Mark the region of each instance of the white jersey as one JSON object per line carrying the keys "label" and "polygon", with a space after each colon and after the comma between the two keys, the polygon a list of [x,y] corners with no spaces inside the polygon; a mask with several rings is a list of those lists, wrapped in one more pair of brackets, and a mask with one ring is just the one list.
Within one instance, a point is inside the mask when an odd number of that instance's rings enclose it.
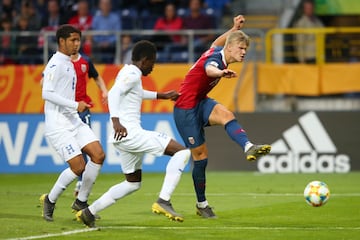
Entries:
{"label": "white jersey", "polygon": [[[142,74],[141,70],[137,66],[133,65],[125,65],[119,72],[116,78],[113,86],[110,90],[108,94],[108,103],[110,115],[110,121],[112,124],[111,117],[119,117],[121,124],[129,130],[131,128],[141,128],[141,107],[143,98],[148,98],[152,99],[156,98],[156,92],[152,92],[143,90],[141,78]],[[114,141],[112,137],[110,137],[110,141]]]}
{"label": "white jersey", "polygon": [[43,81],[42,94],[45,101],[44,111],[45,113],[45,118],[46,132],[51,132],[66,129],[75,129],[81,122],[77,112],[77,108],[78,104],[75,100],[76,80],[76,74],[72,63],[70,57],[60,52],[56,52],[48,62],[43,73]]}

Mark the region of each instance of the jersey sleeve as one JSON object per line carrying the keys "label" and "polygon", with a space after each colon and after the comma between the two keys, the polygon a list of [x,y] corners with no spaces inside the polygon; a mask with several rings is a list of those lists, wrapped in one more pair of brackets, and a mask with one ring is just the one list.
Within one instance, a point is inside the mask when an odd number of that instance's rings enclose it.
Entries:
{"label": "jersey sleeve", "polygon": [[205,61],[204,65],[204,69],[209,65],[211,65],[217,67],[217,68],[222,70],[223,68],[222,55],[220,53],[221,47],[215,47],[214,50],[208,57]]}
{"label": "jersey sleeve", "polygon": [[96,79],[99,75],[99,74],[96,69],[93,63],[90,58],[86,57],[88,58],[84,58],[87,60],[89,68],[88,75],[89,78],[93,78]]}

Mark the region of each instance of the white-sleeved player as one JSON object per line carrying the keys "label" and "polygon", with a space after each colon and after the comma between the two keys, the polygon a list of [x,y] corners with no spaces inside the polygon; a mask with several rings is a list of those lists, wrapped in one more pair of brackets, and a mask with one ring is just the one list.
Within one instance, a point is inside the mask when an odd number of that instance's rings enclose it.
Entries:
{"label": "white-sleeved player", "polygon": [[[75,98],[76,74],[70,56],[76,52],[80,43],[81,33],[79,30],[70,25],[61,25],[56,32],[56,37],[58,45],[58,50],[52,57],[47,64],[43,73],[42,92],[42,96],[45,101],[44,111],[45,115],[45,135],[62,159],[68,163],[69,167],[64,170],[60,175],[49,193],[41,195],[40,202],[43,207],[42,212],[43,218],[48,221],[53,221],[53,214],[56,201],[69,184],[83,173],[83,182],[78,195],[72,206],[73,210],[78,211],[88,206],[87,201],[90,192],[104,160],[105,154],[98,139],[88,125],[82,122],[78,114],[91,106],[82,101],[76,103]],[[85,162],[82,155],[82,150],[90,157],[91,161]]]}
{"label": "white-sleeved player", "polygon": [[183,170],[188,162],[190,155],[190,151],[164,133],[146,130],[142,128],[140,119],[141,115],[141,105],[143,99],[170,99],[175,100],[180,95],[175,91],[171,91],[162,93],[144,90],[142,86],[141,76],[146,76],[152,71],[156,58],[156,48],[154,44],[148,41],[142,40],[135,44],[132,51],[132,64],[126,65],[119,71],[114,84],[110,90],[108,96],[108,102],[111,122],[114,130],[110,140],[120,153],[121,166],[126,179],[122,182],[113,186],[91,205],[76,214],[78,220],[90,227],[95,227],[95,221],[94,215],[113,204],[118,200],[126,196],[139,189],[141,185],[142,167],[142,158],[145,153],[153,154],[157,156],[164,155],[172,156],[167,164],[166,173],[161,191],[158,199],[152,206],[152,212],[162,214],[171,219],[177,221],[183,221],[183,217],[174,210],[170,201],[170,197],[179,181]]}

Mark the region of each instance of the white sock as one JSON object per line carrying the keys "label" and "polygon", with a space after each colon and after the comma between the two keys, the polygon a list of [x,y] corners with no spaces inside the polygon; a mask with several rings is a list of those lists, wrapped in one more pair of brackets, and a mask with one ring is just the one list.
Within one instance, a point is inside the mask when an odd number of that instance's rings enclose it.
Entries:
{"label": "white sock", "polygon": [[245,145],[244,151],[245,153],[253,146],[253,142],[252,144],[249,140]]}
{"label": "white sock", "polygon": [[159,197],[164,200],[169,201],[171,197],[171,196],[180,180],[182,173],[185,167],[189,160],[191,154],[190,150],[186,149],[187,150],[183,150],[179,151],[172,156],[167,164],[166,173],[163,183],[162,188],[160,192]]}
{"label": "white sock", "polygon": [[204,202],[197,202],[197,206],[200,208],[204,208],[209,205],[208,204],[207,200],[206,199]]}
{"label": "white sock", "polygon": [[119,184],[113,186],[105,193],[98,199],[92,204],[89,207],[90,212],[95,215],[95,214],[104,209],[110,206],[116,202],[117,200],[122,198],[128,195],[137,190],[141,187],[141,182],[132,182],[124,181]]}
{"label": "white sock", "polygon": [[82,183],[80,188],[79,191],[77,199],[83,202],[86,202],[93,186],[100,170],[102,165],[101,164],[97,164],[91,161],[88,161],[85,167],[82,178]]}
{"label": "white sock", "polygon": [[59,176],[56,182],[48,195],[50,202],[54,203],[56,202],[58,198],[71,182],[72,182],[78,177],[70,168],[66,168]]}

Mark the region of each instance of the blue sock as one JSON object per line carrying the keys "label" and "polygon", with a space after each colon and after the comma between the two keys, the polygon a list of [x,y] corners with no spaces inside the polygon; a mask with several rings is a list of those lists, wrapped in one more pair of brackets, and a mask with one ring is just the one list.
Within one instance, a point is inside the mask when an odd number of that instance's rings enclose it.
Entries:
{"label": "blue sock", "polygon": [[232,120],[226,124],[225,125],[225,129],[230,138],[237,143],[244,149],[247,142],[249,142],[247,135],[245,131],[237,121],[238,120],[234,119]]}
{"label": "blue sock", "polygon": [[206,200],[205,194],[206,180],[205,171],[207,164],[208,160],[207,158],[202,160],[197,161],[193,161],[194,163],[192,174],[194,186],[198,202],[202,202]]}

